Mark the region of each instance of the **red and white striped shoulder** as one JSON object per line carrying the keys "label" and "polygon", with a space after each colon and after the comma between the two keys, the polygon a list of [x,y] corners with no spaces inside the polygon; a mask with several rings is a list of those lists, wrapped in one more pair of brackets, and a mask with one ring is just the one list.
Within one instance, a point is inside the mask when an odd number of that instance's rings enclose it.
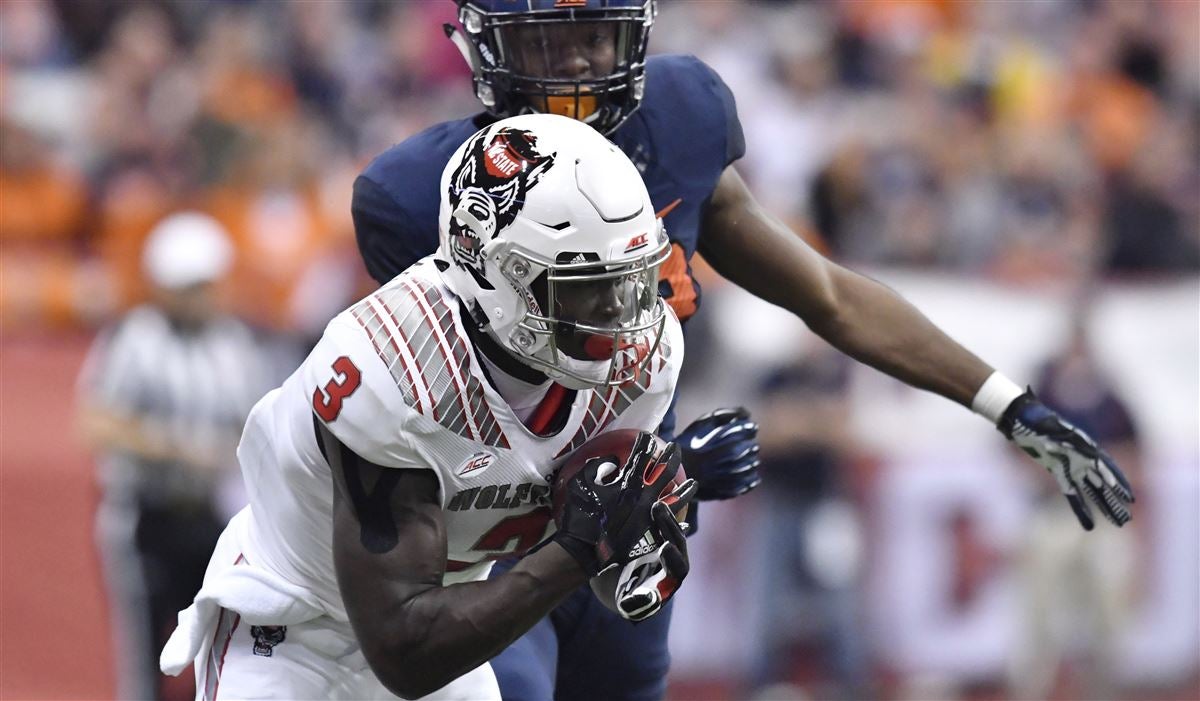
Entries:
{"label": "red and white striped shoulder", "polygon": [[426,263],[415,267],[353,306],[348,312],[369,338],[375,352],[386,367],[408,406],[458,435],[493,447],[508,448],[509,442],[487,402],[481,381],[470,370],[476,360],[464,336],[464,331],[457,317],[457,301],[435,275],[430,275]]}

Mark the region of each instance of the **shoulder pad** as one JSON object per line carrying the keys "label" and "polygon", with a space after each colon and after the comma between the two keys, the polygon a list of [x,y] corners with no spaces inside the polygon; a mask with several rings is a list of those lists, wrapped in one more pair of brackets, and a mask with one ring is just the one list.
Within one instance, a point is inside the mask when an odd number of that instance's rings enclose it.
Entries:
{"label": "shoulder pad", "polygon": [[[378,156],[364,169],[362,176],[376,182],[400,204],[418,205],[428,203],[427,193],[436,192],[442,172],[455,150],[472,134],[477,130],[472,119],[468,118],[437,124],[391,147]],[[433,197],[432,207],[436,210],[439,198]]]}
{"label": "shoulder pad", "polygon": [[422,269],[419,265],[353,306],[347,313],[362,328],[374,351],[387,369],[404,402],[408,407],[460,436],[495,447],[510,448],[508,440],[490,408],[481,382],[471,371],[474,356],[452,306],[456,302],[433,276],[421,275]]}
{"label": "shoulder pad", "polygon": [[743,157],[745,150],[744,136],[737,112],[735,99],[729,87],[713,69],[693,55],[658,55],[648,58],[646,73],[646,97],[641,108],[650,120],[664,122],[658,133],[683,137],[693,153],[698,147],[722,157],[721,167]]}
{"label": "shoulder pad", "polygon": [[438,243],[439,186],[441,173],[453,152],[475,129],[473,121],[468,119],[439,124],[392,147],[372,161],[355,182],[351,206],[357,242],[369,273],[378,282],[385,283],[420,259],[436,250]]}

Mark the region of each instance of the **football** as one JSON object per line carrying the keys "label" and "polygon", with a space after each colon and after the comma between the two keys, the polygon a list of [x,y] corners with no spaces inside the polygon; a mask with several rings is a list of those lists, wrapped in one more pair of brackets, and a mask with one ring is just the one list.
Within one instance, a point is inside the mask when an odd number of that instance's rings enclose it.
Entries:
{"label": "football", "polygon": [[[640,432],[634,429],[620,429],[603,433],[589,440],[572,453],[556,473],[551,491],[552,509],[556,525],[561,523],[560,518],[567,498],[567,484],[591,459],[599,457],[608,459],[617,467],[623,465],[629,458],[636,440]],[[683,483],[687,477],[681,464],[675,478],[664,488],[663,495],[667,494]],[[666,447],[666,442],[655,436],[655,452],[659,451]],[[681,523],[686,517],[688,508],[686,504],[675,516]]]}
{"label": "football", "polygon": [[[602,458],[612,462],[614,470],[628,460],[640,432],[631,429],[608,431],[593,438],[576,450],[558,470],[552,488],[552,507],[556,525],[561,523],[561,515],[566,502],[568,482],[593,458]],[[618,568],[608,568],[590,580],[589,584],[598,601],[612,612],[620,614],[616,602],[616,593],[621,573]],[[666,495],[688,479],[681,464],[674,479],[664,487],[662,494]],[[685,504],[675,515],[680,523],[685,520],[689,507]],[[661,451],[667,444],[661,439],[654,436],[654,451]],[[609,471],[601,469],[601,474]]]}

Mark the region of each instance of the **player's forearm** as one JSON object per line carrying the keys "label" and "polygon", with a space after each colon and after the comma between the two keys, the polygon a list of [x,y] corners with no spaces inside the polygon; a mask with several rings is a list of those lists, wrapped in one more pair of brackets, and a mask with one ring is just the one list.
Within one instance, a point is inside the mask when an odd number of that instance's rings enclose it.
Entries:
{"label": "player's forearm", "polygon": [[532,626],[586,579],[575,559],[555,543],[527,557],[511,571],[492,580],[443,586],[448,546],[440,483],[433,470],[386,468],[365,459],[341,443],[319,419],[314,419],[318,443],[330,467],[333,488],[332,551],[339,590],[350,622],[372,671],[391,692],[410,699],[427,695],[488,660]]}
{"label": "player's forearm", "polygon": [[824,258],[756,203],[732,167],[724,176],[707,214],[700,251],[719,273],[750,292],[799,316],[809,327],[846,354],[914,386],[938,393],[968,406],[992,369],[933,325],[917,309],[883,285],[844,268]]}
{"label": "player's forearm", "polygon": [[976,394],[993,369],[938,328],[912,305],[895,292],[880,283],[831,263],[831,277],[836,303],[831,313],[809,323],[814,331],[848,355],[913,386],[934,392],[970,407]]}
{"label": "player's forearm", "polygon": [[392,649],[381,655],[368,656],[387,660],[383,664],[371,663],[375,672],[390,690],[405,698],[416,698],[433,692],[495,656],[528,630],[587,580],[574,559],[556,544],[552,543],[523,560],[509,572],[490,580],[430,588],[406,601],[397,613],[402,631],[392,636]]}
{"label": "player's forearm", "polygon": [[723,173],[705,214],[699,250],[719,273],[760,298],[794,312],[825,339],[850,356],[919,388],[930,390],[968,406],[992,370],[934,326],[921,313],[888,288],[825,259],[758,204],[732,165]]}

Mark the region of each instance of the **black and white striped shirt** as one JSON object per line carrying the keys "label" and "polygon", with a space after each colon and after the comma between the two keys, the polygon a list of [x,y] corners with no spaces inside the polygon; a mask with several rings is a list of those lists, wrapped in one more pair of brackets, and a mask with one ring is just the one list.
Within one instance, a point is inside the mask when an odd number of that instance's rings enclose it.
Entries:
{"label": "black and white striped shirt", "polygon": [[[168,428],[168,435],[179,437],[180,445],[202,445],[206,441],[230,441],[239,435],[250,408],[278,379],[268,354],[247,326],[232,317],[219,317],[195,330],[180,329],[158,308],[147,304],[130,311],[118,324],[102,333],[91,350],[81,375],[80,390],[86,402],[127,415],[150,419]],[[118,450],[100,458],[101,478],[106,489],[132,490],[142,495],[170,500],[207,497],[214,478],[188,466],[146,461]]]}

